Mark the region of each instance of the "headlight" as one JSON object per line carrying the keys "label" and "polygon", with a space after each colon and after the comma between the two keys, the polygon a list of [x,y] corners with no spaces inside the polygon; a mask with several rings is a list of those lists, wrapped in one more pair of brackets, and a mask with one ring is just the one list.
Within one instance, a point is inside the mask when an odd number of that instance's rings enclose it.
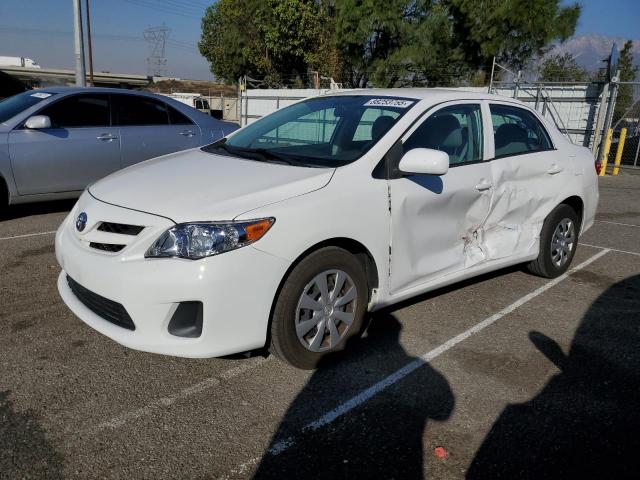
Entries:
{"label": "headlight", "polygon": [[215,255],[246,246],[258,240],[268,231],[275,221],[274,217],[241,222],[215,223],[186,223],[177,225],[164,232],[145,254],[145,258],[179,257],[189,259],[198,259]]}

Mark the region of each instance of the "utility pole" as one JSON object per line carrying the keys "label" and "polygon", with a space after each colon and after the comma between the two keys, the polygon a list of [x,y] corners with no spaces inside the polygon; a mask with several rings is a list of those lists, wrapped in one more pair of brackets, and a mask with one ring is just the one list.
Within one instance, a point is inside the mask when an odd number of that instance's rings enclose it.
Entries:
{"label": "utility pole", "polygon": [[90,0],[86,0],[86,14],[87,36],[88,53],[89,63],[89,80],[90,86],[94,87],[93,66],[92,41],[91,30],[90,13],[90,9],[89,4]]}
{"label": "utility pole", "polygon": [[75,57],[75,82],[76,86],[82,87],[86,86],[86,78],[84,56],[84,52],[81,9],[81,0],[72,0],[73,5],[74,25],[74,35]]}

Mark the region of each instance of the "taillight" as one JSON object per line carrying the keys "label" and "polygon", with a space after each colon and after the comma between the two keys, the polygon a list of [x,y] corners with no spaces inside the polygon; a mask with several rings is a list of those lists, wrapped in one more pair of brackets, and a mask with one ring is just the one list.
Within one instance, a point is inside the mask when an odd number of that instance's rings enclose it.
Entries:
{"label": "taillight", "polygon": [[595,161],[595,166],[596,174],[599,175],[600,175],[602,168],[602,164],[599,159]]}

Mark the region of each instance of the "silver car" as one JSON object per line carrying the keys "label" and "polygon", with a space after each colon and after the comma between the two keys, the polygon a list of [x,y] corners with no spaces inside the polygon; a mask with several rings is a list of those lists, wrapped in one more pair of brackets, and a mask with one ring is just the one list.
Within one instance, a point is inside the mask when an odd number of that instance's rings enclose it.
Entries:
{"label": "silver car", "polygon": [[61,87],[29,91],[8,98],[0,102],[0,209],[4,205],[75,197],[89,184],[117,170],[154,157],[212,143],[238,128],[235,124],[218,120],[170,98],[143,92],[104,88],[67,88]]}

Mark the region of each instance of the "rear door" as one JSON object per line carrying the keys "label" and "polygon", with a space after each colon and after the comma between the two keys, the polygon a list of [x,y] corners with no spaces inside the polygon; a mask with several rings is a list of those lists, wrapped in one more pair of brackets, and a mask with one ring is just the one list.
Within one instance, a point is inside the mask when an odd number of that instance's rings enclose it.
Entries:
{"label": "rear door", "polygon": [[145,96],[125,94],[112,94],[112,100],[114,105],[115,117],[119,130],[122,143],[122,162],[125,167],[155,157],[178,151],[196,147],[201,145],[201,130],[189,118],[173,107],[159,100]]}
{"label": "rear door", "polygon": [[525,108],[513,104],[497,102],[490,102],[485,105],[491,123],[494,155],[491,164],[495,186],[494,198],[491,213],[488,219],[485,243],[488,256],[493,259],[498,259],[513,256],[526,256],[536,252],[539,233],[545,218],[562,199],[563,187],[571,176],[569,160],[560,158],[545,127],[536,114]]}
{"label": "rear door", "polygon": [[120,168],[120,141],[117,128],[111,126],[109,96],[105,94],[79,94],[64,97],[34,114],[49,116],[52,126],[48,129],[27,129],[21,126],[13,130],[9,136],[9,149],[11,161],[18,192],[22,195],[82,190],[89,184]]}

